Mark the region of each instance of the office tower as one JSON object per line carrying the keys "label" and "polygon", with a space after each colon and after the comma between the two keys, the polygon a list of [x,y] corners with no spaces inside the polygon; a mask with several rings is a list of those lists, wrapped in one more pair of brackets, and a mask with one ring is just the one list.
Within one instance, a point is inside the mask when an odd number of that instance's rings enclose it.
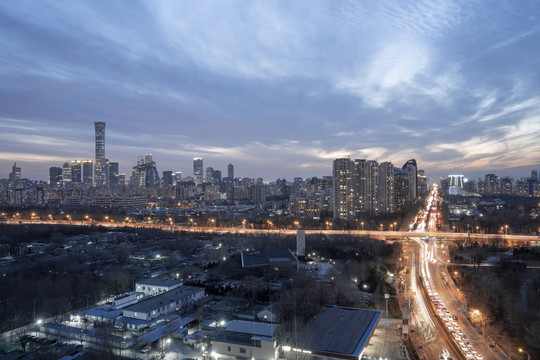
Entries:
{"label": "office tower", "polygon": [[409,178],[410,203],[411,202],[415,202],[417,198],[418,194],[417,181],[417,164],[415,159],[411,159],[404,164],[402,168],[407,174]]}
{"label": "office tower", "polygon": [[125,175],[126,177],[125,173],[120,173],[118,177],[119,186],[120,185],[125,185]]}
{"label": "office tower", "polygon": [[182,172],[178,171],[176,171],[172,173],[172,178],[173,176],[172,182],[173,180],[173,185],[177,185],[175,184],[182,179]]}
{"label": "office tower", "polygon": [[163,187],[173,186],[173,172],[171,171],[163,171],[162,176],[162,181]]}
{"label": "office tower", "polygon": [[49,170],[49,184],[52,186],[57,186],[61,184],[62,180],[62,168],[58,167],[50,167]]}
{"label": "office tower", "polygon": [[334,218],[347,220],[351,220],[355,219],[355,209],[354,202],[357,197],[354,190],[353,181],[354,164],[352,160],[348,158],[342,158],[333,160],[333,171],[334,193]]}
{"label": "office tower", "polygon": [[230,164],[228,166],[228,178],[232,180],[234,180],[234,165]]}
{"label": "office tower", "polygon": [[499,189],[498,178],[495,174],[486,174],[485,177],[485,194],[490,195],[494,195],[499,193]]}
{"label": "office tower", "polygon": [[464,176],[462,175],[449,175],[449,186],[452,187],[464,188]]}
{"label": "office tower", "polygon": [[500,180],[500,194],[505,195],[512,195],[513,193],[513,185],[514,179],[509,177],[505,177]]}
{"label": "office tower", "polygon": [[82,162],[79,160],[72,160],[69,165],[71,169],[71,182],[74,183],[81,183],[82,181]]}
{"label": "office tower", "polygon": [[94,184],[98,187],[107,186],[107,178],[106,176],[107,170],[105,162],[105,134],[106,122],[95,122],[95,169],[94,173],[95,175],[95,179]]}
{"label": "office tower", "polygon": [[118,162],[109,162],[108,165],[108,182],[109,186],[116,185],[118,185],[119,181],[118,179],[119,175],[119,166]]}
{"label": "office tower", "polygon": [[93,184],[93,161],[91,160],[85,160],[82,162],[83,182],[86,185],[92,186]]}
{"label": "office tower", "polygon": [[12,190],[13,188],[13,190],[22,185],[21,182],[21,168],[16,166],[16,162],[12,167],[12,171],[9,176],[9,185]]}
{"label": "office tower", "polygon": [[193,173],[196,186],[203,183],[203,159],[201,158],[194,158],[193,161]]}
{"label": "office tower", "polygon": [[221,183],[222,175],[221,171],[219,170],[215,170],[213,180],[214,178],[214,184],[219,184]]}
{"label": "office tower", "polygon": [[394,174],[394,165],[390,162],[384,162],[379,165],[379,171],[378,202],[379,213],[391,213],[395,212],[395,192],[394,187],[395,183]]}
{"label": "office tower", "polygon": [[131,186],[146,187],[159,187],[160,183],[159,175],[156,167],[156,163],[152,159],[152,155],[148,153],[145,157],[139,156],[137,161],[137,165],[133,167],[130,182]]}
{"label": "office tower", "polygon": [[538,173],[538,171],[536,170],[531,170],[531,178],[534,180],[539,180]]}
{"label": "office tower", "polygon": [[206,182],[211,183],[215,182],[214,181],[214,171],[213,167],[210,167],[206,168]]}
{"label": "office tower", "polygon": [[71,168],[71,164],[69,163],[64,163],[62,169],[62,179],[64,186],[71,182],[72,180]]}

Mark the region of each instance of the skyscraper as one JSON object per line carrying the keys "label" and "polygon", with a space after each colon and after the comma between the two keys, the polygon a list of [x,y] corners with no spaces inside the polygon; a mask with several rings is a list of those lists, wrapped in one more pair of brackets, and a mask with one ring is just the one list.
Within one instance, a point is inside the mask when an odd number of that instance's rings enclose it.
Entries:
{"label": "skyscraper", "polygon": [[118,185],[119,181],[118,182],[119,170],[119,166],[118,162],[109,162],[108,165],[108,184],[112,186],[113,185]]}
{"label": "skyscraper", "polygon": [[490,195],[495,195],[499,193],[499,180],[497,175],[493,174],[486,174],[485,177],[485,194]]}
{"label": "skyscraper", "polygon": [[82,162],[79,160],[74,160],[69,163],[71,170],[71,181],[74,183],[81,183],[82,181]]}
{"label": "skyscraper", "polygon": [[379,171],[378,202],[378,206],[379,212],[384,213],[391,213],[395,212],[395,191],[394,187],[395,183],[394,176],[394,165],[390,162],[384,162],[379,165]]}
{"label": "skyscraper", "polygon": [[411,202],[415,202],[418,194],[417,181],[417,164],[415,159],[411,159],[404,164],[402,168],[407,174],[409,179],[409,183],[410,199]]}
{"label": "skyscraper", "polygon": [[194,158],[193,161],[193,173],[196,186],[203,183],[203,159],[201,158]]}
{"label": "skyscraper", "polygon": [[107,173],[105,155],[105,134],[106,122],[95,122],[95,172],[94,170],[95,178],[95,186],[107,186]]}
{"label": "skyscraper", "polygon": [[16,166],[16,162],[12,167],[12,171],[9,176],[9,185],[12,190],[16,189],[21,181],[21,168]]}
{"label": "skyscraper", "polygon": [[229,164],[228,167],[228,178],[232,180],[230,181],[234,180],[234,166],[233,164]]}
{"label": "skyscraper", "polygon": [[335,159],[333,163],[334,200],[334,218],[337,218],[347,220],[353,220],[355,217],[355,209],[354,202],[357,198],[357,197],[354,191],[353,180],[354,164],[352,160],[348,158],[343,158],[339,159]]}
{"label": "skyscraper", "polygon": [[53,186],[55,186],[60,185],[60,184],[62,180],[62,168],[58,167],[50,167],[49,170],[49,184]]}
{"label": "skyscraper", "polygon": [[92,186],[93,184],[93,161],[91,160],[85,160],[82,162],[83,176],[83,183],[88,186]]}

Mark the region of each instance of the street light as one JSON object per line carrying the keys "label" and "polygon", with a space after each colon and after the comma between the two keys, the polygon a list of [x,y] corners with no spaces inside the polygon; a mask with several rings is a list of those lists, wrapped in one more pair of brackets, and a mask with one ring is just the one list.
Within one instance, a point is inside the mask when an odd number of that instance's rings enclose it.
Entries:
{"label": "street light", "polygon": [[530,360],[530,354],[526,351],[521,348],[518,349],[520,353],[524,353],[523,352],[527,354],[527,359]]}
{"label": "street light", "polygon": [[509,234],[508,233],[508,225],[506,225],[504,226],[505,230],[505,235]]}
{"label": "street light", "polygon": [[364,230],[364,223],[362,220],[361,225],[361,229]]}

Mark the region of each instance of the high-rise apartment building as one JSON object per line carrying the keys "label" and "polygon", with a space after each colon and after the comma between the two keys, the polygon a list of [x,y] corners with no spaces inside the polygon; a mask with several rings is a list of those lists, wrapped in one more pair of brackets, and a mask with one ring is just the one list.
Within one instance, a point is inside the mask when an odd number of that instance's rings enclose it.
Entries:
{"label": "high-rise apartment building", "polygon": [[196,186],[203,183],[203,159],[201,158],[194,158],[193,161],[193,173]]}
{"label": "high-rise apartment building", "polygon": [[410,200],[412,202],[416,201],[418,195],[417,180],[417,164],[415,159],[411,159],[404,164],[402,168],[407,174],[409,178],[409,182]]}
{"label": "high-rise apartment building", "polygon": [[395,212],[394,180],[394,167],[390,162],[386,162],[379,165],[377,161],[360,159],[352,160],[347,158],[335,159],[333,164],[334,198],[333,205],[334,217],[346,220],[360,219],[363,213]]}
{"label": "high-rise apartment building", "polygon": [[514,179],[509,177],[505,177],[500,179],[500,193],[503,195],[512,195],[513,193],[513,185]]}
{"label": "high-rise apartment building", "polygon": [[378,175],[379,179],[378,192],[378,208],[380,213],[391,213],[395,212],[395,190],[394,167],[391,162],[384,162],[379,165]]}
{"label": "high-rise apartment building", "polygon": [[425,171],[423,170],[418,169],[417,174],[417,186],[418,196],[424,196],[428,194],[429,192],[428,179],[425,174]]}
{"label": "high-rise apartment building", "polygon": [[485,194],[490,195],[494,195],[499,194],[499,187],[498,178],[499,177],[494,174],[486,174],[485,177]]}
{"label": "high-rise apartment building", "polygon": [[334,218],[349,220],[354,220],[356,215],[355,210],[355,206],[354,202],[358,200],[355,191],[356,186],[353,185],[354,162],[348,158],[342,158],[333,160],[333,171],[334,193]]}
{"label": "high-rise apartment building", "polygon": [[[394,168],[394,183],[395,199],[396,209],[401,209],[405,206],[411,203],[410,194],[410,186],[409,177],[407,173],[400,168]],[[448,183],[447,180],[441,177],[441,191],[444,191],[444,182]],[[448,187],[446,185],[446,192],[448,191]]]}
{"label": "high-rise apartment building", "polygon": [[105,134],[106,122],[95,122],[95,169],[94,173],[95,175],[95,179],[94,184],[99,187],[107,185],[107,172],[105,154]]}

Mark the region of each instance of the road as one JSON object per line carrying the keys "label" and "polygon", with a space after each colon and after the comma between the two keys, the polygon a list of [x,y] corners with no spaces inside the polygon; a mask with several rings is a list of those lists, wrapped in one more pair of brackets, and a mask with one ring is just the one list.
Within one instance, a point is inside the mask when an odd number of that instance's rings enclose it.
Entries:
{"label": "road", "polygon": [[[448,350],[452,358],[485,359],[508,359],[505,355],[492,348],[488,344],[476,331],[464,314],[458,313],[458,308],[466,308],[465,300],[454,283],[447,269],[449,263],[448,254],[444,244],[439,244],[436,237],[425,237],[423,230],[431,234],[437,227],[437,188],[435,187],[426,205],[426,211],[417,228],[421,237],[414,238],[414,243],[404,247],[406,254],[414,260],[411,264],[409,284],[415,304],[412,316],[413,324],[420,334],[425,327],[435,326],[435,340],[424,349],[419,349],[419,353],[429,359],[436,359],[441,355],[443,347]],[[419,288],[421,284],[417,284],[419,274],[421,276],[428,295]],[[453,321],[453,315],[458,315],[458,319]],[[449,331],[453,331],[457,334],[450,335]],[[458,335],[460,330],[465,337]],[[421,345],[421,341],[415,345]]]}
{"label": "road", "polygon": [[[314,235],[318,234],[333,235],[345,235],[370,237],[383,240],[389,240],[404,239],[416,236],[438,237],[454,241],[466,241],[469,235],[472,242],[476,241],[480,243],[485,243],[495,239],[505,239],[510,246],[519,245],[529,246],[534,242],[540,242],[540,237],[536,235],[494,234],[486,234],[446,232],[437,232],[436,228],[431,228],[412,231],[408,230],[404,231],[386,231],[370,230],[306,229],[306,235]],[[197,226],[189,226],[177,224],[172,224],[141,222],[81,221],[57,219],[49,220],[18,219],[6,219],[0,220],[0,223],[11,224],[48,224],[82,226],[100,226],[112,228],[121,228],[125,227],[159,229],[169,231],[182,231],[200,233],[225,234],[225,233],[250,234],[295,235],[297,230],[295,229],[280,229],[276,228],[266,229],[254,229],[239,227]]]}

